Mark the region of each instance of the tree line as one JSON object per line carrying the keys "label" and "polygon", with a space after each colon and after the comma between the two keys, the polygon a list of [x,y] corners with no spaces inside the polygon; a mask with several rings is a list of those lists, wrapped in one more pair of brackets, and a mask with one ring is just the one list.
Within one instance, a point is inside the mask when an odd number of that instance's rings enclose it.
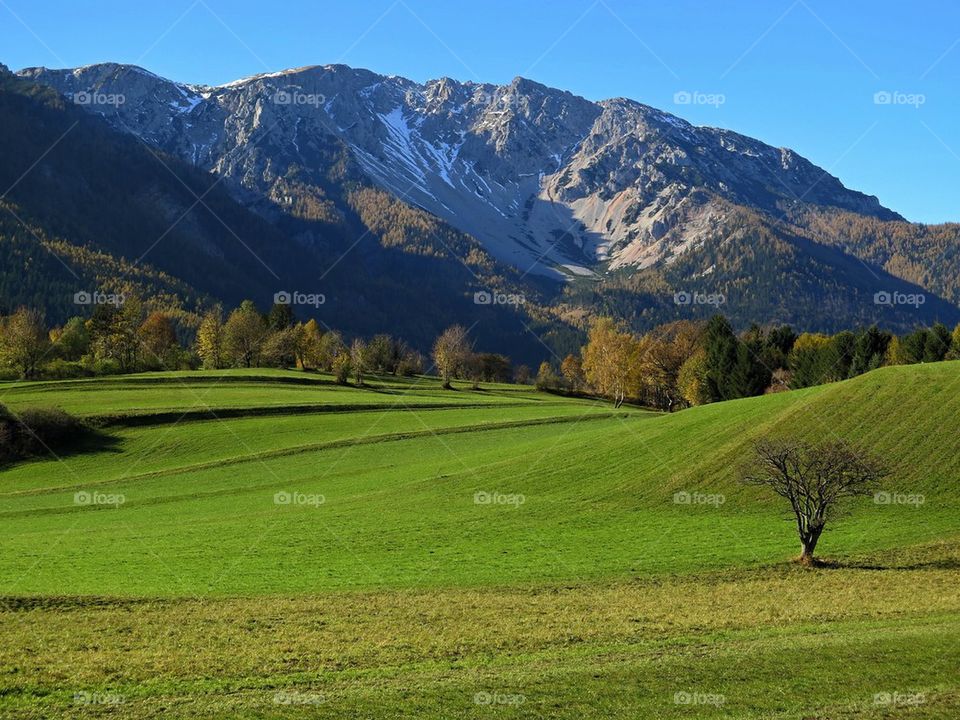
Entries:
{"label": "tree line", "polygon": [[[506,355],[476,351],[464,326],[452,325],[435,338],[429,358],[403,340],[386,334],[348,339],[336,330],[321,327],[317,321],[298,322],[290,305],[277,303],[265,314],[249,299],[227,314],[219,305],[205,312],[195,332],[178,318],[177,311],[147,310],[139,299],[130,296],[124,302],[96,304],[89,318],[73,317],[61,326],[48,328],[40,311],[24,307],[0,319],[0,378],[56,379],[146,371],[270,367],[330,372],[338,382],[363,385],[366,374],[414,375],[435,371],[447,389],[455,378],[470,381],[475,388],[482,382],[529,382],[532,374],[524,365],[514,367]],[[534,382],[541,390],[606,397],[618,405],[627,401],[667,410],[843,380],[882,366],[960,359],[960,324],[952,332],[940,323],[899,336],[873,327],[833,334],[797,333],[789,326],[760,327],[756,325],[738,334],[722,314],[705,322],[684,320],[662,325],[640,336],[623,329],[609,316],[592,321],[585,346],[556,364],[542,362]]]}
{"label": "tree line", "polygon": [[[322,328],[316,320],[298,322],[290,305],[277,303],[265,314],[249,299],[227,314],[219,305],[206,311],[195,332],[179,321],[176,311],[146,310],[139,298],[127,297],[123,302],[96,304],[90,317],[73,317],[61,326],[47,327],[42,311],[24,307],[0,319],[0,377],[7,379],[61,379],[148,371],[269,367],[314,370],[331,373],[338,382],[363,385],[366,374],[414,376],[429,370],[427,357],[403,340],[386,334],[348,339],[337,330]],[[529,371],[515,371],[508,356],[475,351],[463,326],[452,326],[437,338],[432,354],[434,365],[448,388],[453,378],[492,382],[510,382],[516,375],[529,377]]]}
{"label": "tree line", "polygon": [[921,327],[900,337],[873,326],[856,331],[844,331],[831,335],[816,333],[797,333],[788,325],[763,328],[755,325],[738,335],[724,315],[717,315],[705,322],[680,321],[662,325],[641,336],[621,329],[613,319],[605,317],[592,321],[587,343],[578,355],[570,354],[557,366],[548,362],[541,363],[537,376],[537,386],[545,390],[575,393],[587,392],[611,399],[617,406],[628,401],[667,410],[811,386],[850,378],[882,366],[960,359],[960,324],[952,332],[940,322],[929,328]]}

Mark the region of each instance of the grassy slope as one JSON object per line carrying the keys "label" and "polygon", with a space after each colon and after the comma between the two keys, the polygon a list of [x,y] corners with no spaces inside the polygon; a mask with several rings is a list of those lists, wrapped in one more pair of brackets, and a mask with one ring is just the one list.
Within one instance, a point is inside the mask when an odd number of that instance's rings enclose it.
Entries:
{"label": "grassy slope", "polygon": [[[313,591],[337,588],[492,585],[643,575],[776,562],[792,553],[794,539],[771,500],[736,484],[736,468],[753,436],[773,430],[814,435],[831,433],[866,441],[895,463],[889,490],[925,494],[923,506],[878,506],[866,501],[822,540],[824,553],[843,555],[933,539],[957,531],[958,436],[941,430],[956,424],[960,363],[889,369],[842,384],[704,407],[665,417],[636,412],[611,417],[607,407],[521,392],[448,392],[446,402],[498,404],[484,409],[417,410],[417,402],[438,392],[416,388],[397,398],[396,410],[247,418],[124,428],[118,435],[119,445],[98,453],[30,463],[5,472],[0,502],[1,536],[12,556],[0,567],[0,582],[9,592],[149,595],[212,592],[221,594]],[[126,501],[120,509],[76,506],[77,491],[121,493]],[[725,495],[723,506],[674,504],[672,495],[679,490]],[[275,505],[274,494],[280,491],[324,495],[321,507]],[[334,394],[349,406],[374,390],[307,389],[317,403]],[[477,491],[524,495],[521,506],[475,504]],[[170,387],[130,383],[138,408],[150,392],[169,395]],[[103,413],[134,404],[111,395],[112,406],[91,404]]]}
{"label": "grassy slope", "polygon": [[[396,396],[395,410],[246,418],[115,428],[116,445],[95,453],[29,463],[3,472],[0,494],[0,591],[15,597],[0,615],[0,631],[8,641],[0,662],[0,711],[38,717],[69,707],[72,691],[118,691],[128,699],[113,715],[240,716],[421,716],[664,717],[954,717],[959,710],[960,597],[957,593],[960,362],[879,371],[846,383],[659,416],[633,411],[611,417],[608,408],[504,387],[484,392],[443,393],[415,386]],[[843,566],[814,576],[781,564],[795,549],[790,529],[769,500],[737,485],[735,468],[753,436],[772,431],[822,437],[834,434],[867,442],[895,463],[889,489],[925,495],[921,507],[861,505],[821,543]],[[97,416],[176,406],[175,384],[142,380],[73,398],[83,383],[60,384],[55,397]],[[251,407],[278,388],[282,374],[269,383],[223,381],[188,380],[211,393],[192,405]],[[298,385],[289,403],[360,405],[362,397],[402,388],[390,383],[367,392]],[[97,510],[73,506],[73,493],[80,487],[127,495],[122,508]],[[905,709],[872,705],[874,692],[926,692],[923,706]],[[273,505],[278,489],[326,495],[319,508]],[[674,705],[674,692],[723,693],[725,707]],[[524,494],[520,507],[474,504],[477,490]],[[487,707],[472,702],[475,692],[523,694],[524,705]],[[677,490],[724,494],[724,505],[675,505]],[[33,386],[1,388],[2,401],[21,407],[41,395]],[[415,403],[436,399],[467,407],[425,410]],[[303,693],[289,706],[272,702],[277,690]],[[143,597],[138,600],[55,599],[60,595]],[[72,713],[96,715],[105,708],[72,706]]]}

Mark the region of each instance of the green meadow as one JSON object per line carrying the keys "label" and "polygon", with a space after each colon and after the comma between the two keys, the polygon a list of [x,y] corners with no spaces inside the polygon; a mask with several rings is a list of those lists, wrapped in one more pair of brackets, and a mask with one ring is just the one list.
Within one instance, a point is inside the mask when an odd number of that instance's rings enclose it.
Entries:
{"label": "green meadow", "polygon": [[[7,466],[0,478],[0,717],[230,718],[241,717],[955,718],[960,709],[960,361],[881,369],[842,383],[710,405],[668,414],[537,392],[529,387],[487,384],[444,391],[435,378],[373,378],[365,388],[340,387],[321,374],[263,370],[148,374],[112,378],[0,385],[0,402],[15,411],[38,406],[59,406],[97,427],[97,435],[64,453]],[[856,440],[884,458],[893,470],[879,497],[858,502],[826,532],[818,548],[828,566],[811,570],[793,564],[798,548],[793,526],[779,501],[738,481],[754,440],[771,435]]]}

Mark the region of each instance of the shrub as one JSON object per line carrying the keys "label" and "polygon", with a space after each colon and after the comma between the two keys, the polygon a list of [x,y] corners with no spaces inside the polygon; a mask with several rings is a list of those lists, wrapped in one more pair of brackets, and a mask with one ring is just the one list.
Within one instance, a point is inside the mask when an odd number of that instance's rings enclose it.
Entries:
{"label": "shrub", "polygon": [[62,410],[55,408],[34,408],[26,409],[17,417],[4,407],[0,405],[0,458],[7,461],[46,453],[50,450],[54,451],[76,441],[90,431],[81,421]]}
{"label": "shrub", "polygon": [[40,452],[44,450],[44,446],[51,448],[59,447],[75,439],[84,432],[85,427],[79,420],[68,413],[58,408],[29,408],[19,413],[19,421],[24,439],[25,449],[31,452]]}
{"label": "shrub", "polygon": [[41,375],[45,378],[58,380],[63,379],[70,379],[84,377],[91,374],[88,368],[79,362],[68,361],[60,358],[57,358],[45,364],[41,371]]}
{"label": "shrub", "polygon": [[92,365],[92,371],[94,375],[101,376],[118,375],[124,371],[121,363],[117,360],[110,358],[102,358],[94,361]]}

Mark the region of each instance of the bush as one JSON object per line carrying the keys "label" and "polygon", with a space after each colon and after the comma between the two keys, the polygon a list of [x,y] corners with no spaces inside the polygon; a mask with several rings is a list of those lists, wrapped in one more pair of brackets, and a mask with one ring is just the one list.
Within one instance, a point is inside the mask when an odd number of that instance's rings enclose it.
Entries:
{"label": "bush", "polygon": [[120,362],[114,359],[106,358],[104,359],[98,359],[93,362],[91,369],[94,375],[101,376],[117,375],[121,374],[124,370]]}
{"label": "bush", "polygon": [[0,405],[0,461],[6,461],[16,457],[16,443],[18,422],[5,406]]}
{"label": "bush", "polygon": [[0,405],[0,457],[4,460],[12,460],[46,453],[50,450],[57,450],[87,434],[89,430],[81,421],[62,410],[55,408],[32,408],[21,411],[19,418]]}
{"label": "bush", "polygon": [[76,418],[59,408],[31,408],[20,412],[19,419],[22,430],[30,440],[29,445],[38,445],[42,443],[41,447],[34,447],[34,451],[42,451],[44,446],[52,448],[62,446],[67,442],[75,439],[85,430],[85,426]]}
{"label": "bush", "polygon": [[69,361],[58,358],[44,365],[41,371],[41,375],[45,378],[58,380],[85,377],[91,374],[89,370],[82,363]]}

